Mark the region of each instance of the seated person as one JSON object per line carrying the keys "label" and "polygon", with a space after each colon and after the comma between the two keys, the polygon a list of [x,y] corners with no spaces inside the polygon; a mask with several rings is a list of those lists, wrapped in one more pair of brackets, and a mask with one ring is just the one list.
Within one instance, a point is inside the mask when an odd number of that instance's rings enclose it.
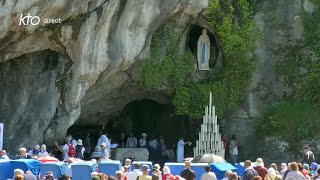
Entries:
{"label": "seated person", "polygon": [[9,160],[10,158],[6,155],[6,151],[5,150],[1,150],[0,153],[0,159],[2,159]]}
{"label": "seated person", "polygon": [[158,145],[158,149],[160,152],[162,156],[168,157],[170,161],[174,161],[175,159],[175,155],[173,150],[171,149],[167,149],[166,144],[165,146],[165,142],[163,138],[160,138],[160,144]]}
{"label": "seated person", "polygon": [[38,157],[44,157],[49,156],[49,154],[46,150],[46,145],[44,144],[42,144],[40,152],[38,153]]}
{"label": "seated person", "polygon": [[151,138],[149,141],[148,146],[149,144],[148,149],[149,151],[153,152],[157,151],[158,143],[156,138],[152,137]]}
{"label": "seated person", "polygon": [[94,151],[91,155],[92,160],[94,158],[96,158],[101,157],[102,151],[101,153],[101,148],[98,146],[96,146]]}
{"label": "seated person", "polygon": [[27,152],[26,148],[20,148],[19,153],[19,155],[15,158],[18,159],[31,159],[31,156],[27,154]]}
{"label": "seated person", "polygon": [[103,144],[102,142],[100,146],[101,150],[101,157],[104,159],[108,160],[110,158],[110,154],[108,149],[106,143],[103,142]]}

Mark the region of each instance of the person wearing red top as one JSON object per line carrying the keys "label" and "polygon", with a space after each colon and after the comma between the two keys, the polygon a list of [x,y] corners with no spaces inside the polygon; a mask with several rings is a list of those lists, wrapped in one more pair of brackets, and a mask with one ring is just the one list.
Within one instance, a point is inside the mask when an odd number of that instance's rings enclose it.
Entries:
{"label": "person wearing red top", "polygon": [[256,167],[254,167],[254,168],[262,179],[265,179],[265,177],[268,173],[268,170],[264,167],[264,163],[262,159],[263,158],[257,158],[256,163],[255,161]]}
{"label": "person wearing red top", "polygon": [[303,167],[301,163],[297,163],[299,170],[303,175],[305,178],[307,174],[306,172],[305,172]]}
{"label": "person wearing red top", "polygon": [[170,168],[168,166],[164,166],[163,170],[162,179],[163,180],[175,180],[176,179],[175,176],[173,176],[170,172]]}

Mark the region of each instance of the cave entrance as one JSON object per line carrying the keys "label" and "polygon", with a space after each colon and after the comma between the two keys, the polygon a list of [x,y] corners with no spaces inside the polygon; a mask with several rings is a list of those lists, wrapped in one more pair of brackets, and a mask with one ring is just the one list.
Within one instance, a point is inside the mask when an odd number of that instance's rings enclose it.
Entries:
{"label": "cave entrance", "polygon": [[[172,145],[177,143],[178,139],[183,136],[188,138],[191,127],[192,127],[186,117],[178,117],[172,116],[173,112],[172,104],[160,104],[155,101],[147,99],[139,100],[132,101],[126,105],[118,116],[108,117],[100,117],[103,119],[108,119],[108,123],[106,124],[105,129],[108,133],[108,137],[112,139],[112,143],[116,143],[122,132],[126,133],[127,137],[131,130],[137,139],[140,139],[142,133],[147,133],[149,138],[154,137],[158,138],[160,136],[164,137],[168,145]],[[99,137],[98,131],[103,129],[102,128],[101,124],[90,125],[86,124],[77,123],[68,128],[68,134],[72,134],[74,138],[79,138],[84,139],[86,134],[90,133],[93,148]]]}
{"label": "cave entrance", "polygon": [[[191,51],[195,58],[197,58],[197,44],[198,40],[202,33],[202,31],[204,28],[204,27],[196,25],[191,25],[189,33],[187,37],[187,44],[190,51]],[[210,43],[210,59],[209,64],[210,68],[213,68],[216,64],[218,59],[219,51],[219,50],[216,39],[213,33],[208,30],[207,33],[208,37],[209,35]]]}
{"label": "cave entrance", "polygon": [[176,143],[180,136],[184,135],[184,128],[183,128],[185,124],[183,119],[178,119],[171,116],[173,108],[171,104],[160,104],[152,100],[145,99],[143,100],[133,101],[126,105],[121,114],[117,125],[119,130],[118,134],[120,134],[120,131],[128,133],[131,131],[133,131],[136,137],[139,138],[143,132],[147,133],[149,137],[157,137],[161,136],[165,138],[168,144],[172,144]]}

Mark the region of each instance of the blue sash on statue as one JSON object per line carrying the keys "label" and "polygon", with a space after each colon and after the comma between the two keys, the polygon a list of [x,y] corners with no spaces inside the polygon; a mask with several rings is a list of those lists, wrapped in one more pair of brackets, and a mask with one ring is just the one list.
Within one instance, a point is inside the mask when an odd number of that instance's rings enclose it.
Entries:
{"label": "blue sash on statue", "polygon": [[202,48],[201,59],[201,63],[204,64],[205,62],[205,48],[206,44],[204,43],[202,43]]}

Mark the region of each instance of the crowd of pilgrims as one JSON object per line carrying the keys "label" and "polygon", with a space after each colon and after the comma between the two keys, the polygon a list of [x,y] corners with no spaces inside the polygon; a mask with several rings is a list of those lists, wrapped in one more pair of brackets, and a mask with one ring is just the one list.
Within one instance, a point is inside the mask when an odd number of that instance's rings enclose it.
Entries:
{"label": "crowd of pilgrims", "polygon": [[[35,145],[34,149],[20,148],[19,153],[14,159],[37,159],[41,157],[53,156],[65,161],[68,165],[68,170],[67,174],[56,178],[65,180],[72,178],[71,165],[76,161],[89,160],[98,164],[101,161],[110,160],[111,140],[107,137],[107,133],[101,131],[99,138],[93,152],[92,152],[90,136],[88,133],[83,142],[81,139],[76,140],[70,135],[66,136],[64,144],[60,145],[55,141],[54,144],[56,151],[52,153],[48,152],[45,144],[41,145]],[[303,159],[302,163],[291,162],[290,164],[282,163],[279,172],[277,164],[272,163],[269,168],[265,167],[263,160],[259,157],[253,164],[250,160],[244,161],[245,172],[240,176],[231,171],[226,171],[224,180],[237,180],[241,179],[246,180],[299,180],[320,179],[320,166],[314,162],[314,154],[307,145],[303,150]],[[92,173],[92,179],[108,180],[158,180],[160,177],[163,180],[195,180],[195,173],[192,169],[189,162],[185,162],[185,170],[179,175],[174,175],[170,174],[170,168],[166,166],[161,168],[159,164],[154,164],[152,171],[153,176],[148,176],[148,166],[134,164],[134,170],[130,171],[131,162],[136,160],[131,158],[123,160],[123,166],[122,171],[115,172],[115,176],[108,177],[106,174]],[[191,142],[184,142],[181,137],[177,144],[177,160],[172,149],[167,148],[163,137],[147,139],[148,134],[142,133],[139,141],[131,131],[127,139],[122,132],[116,143],[118,148],[146,148],[151,152],[157,152],[161,156],[166,157],[168,161],[175,162],[182,162],[184,157],[183,150],[184,145]],[[13,179],[33,180],[37,178],[33,174],[16,168]],[[205,169],[206,173],[201,176],[201,180],[217,180],[215,175],[211,170],[209,165]],[[229,149],[230,156],[234,156],[234,150],[231,148],[237,148],[237,140],[233,134]],[[0,150],[0,159],[10,159],[5,150]],[[48,172],[45,179],[48,180],[54,179],[52,172]],[[222,138],[224,146],[226,148],[226,141]],[[232,162],[236,159],[232,157]],[[181,150],[182,154],[178,152]]]}
{"label": "crowd of pilgrims", "polygon": [[[91,143],[92,139],[89,133],[85,136],[84,140],[80,139],[76,139],[71,135],[67,135],[62,145],[55,141],[50,147],[53,147],[51,152],[47,150],[47,145],[36,145],[32,148],[33,147],[24,148],[20,148],[18,156],[16,156],[12,153],[8,153],[4,150],[0,150],[0,159],[31,159],[31,158],[36,159],[40,157],[51,156],[55,157],[61,161],[66,160],[70,158],[75,158],[85,160],[89,160],[94,159],[98,160],[105,159],[109,159],[111,151],[111,139],[108,138],[107,132],[99,131],[100,136],[96,144]],[[134,136],[133,132],[130,132],[128,136],[126,137],[125,133],[121,133],[119,138],[112,143],[116,144],[115,148],[147,148],[151,156],[156,157],[164,157],[168,161],[174,162],[177,161],[175,153],[172,148],[167,146],[163,137],[154,138],[154,137],[147,138],[148,135],[146,133],[142,133],[139,139]],[[182,140],[184,146],[183,138],[179,139],[180,145]],[[183,161],[183,157],[178,160]],[[150,159],[156,159],[155,157]]]}
{"label": "crowd of pilgrims", "polygon": [[[221,180],[309,180],[313,179],[316,180],[320,179],[320,166],[313,161],[310,165],[306,163],[302,164],[302,163],[291,162],[287,164],[283,162],[280,166],[280,170],[278,170],[278,166],[274,163],[270,164],[269,168],[265,166],[262,158],[258,158],[254,163],[249,160],[245,160],[244,165],[245,170],[242,176],[237,175],[237,173],[230,170],[225,171],[225,177]],[[130,159],[126,159],[122,168],[122,170],[115,172],[114,176],[107,176],[106,174],[100,173],[95,172],[91,173],[91,180],[196,180],[196,173],[192,169],[191,163],[189,161],[185,162],[185,169],[178,174],[172,174],[169,166],[164,166],[162,169],[159,164],[155,164],[151,170],[148,165],[141,165],[138,163],[132,164],[132,161]],[[15,169],[13,180],[36,180],[36,177],[28,173],[24,173],[21,169]],[[217,177],[215,173],[211,171],[211,167],[208,165],[204,167],[205,173],[201,174],[200,180],[217,180]],[[46,173],[45,180],[51,180],[55,179],[54,175],[51,171]],[[69,180],[72,178],[68,175],[64,175],[58,178],[58,180]],[[130,166],[133,166],[133,170],[130,170]],[[152,171],[152,175],[149,175],[149,171]]]}

